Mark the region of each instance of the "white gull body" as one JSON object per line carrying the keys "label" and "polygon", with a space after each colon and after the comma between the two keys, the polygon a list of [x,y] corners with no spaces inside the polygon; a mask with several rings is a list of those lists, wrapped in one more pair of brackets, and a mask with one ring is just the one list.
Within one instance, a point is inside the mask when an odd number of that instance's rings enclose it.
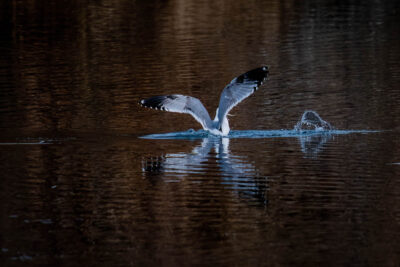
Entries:
{"label": "white gull body", "polygon": [[230,129],[227,116],[231,109],[243,100],[255,92],[266,79],[269,73],[267,65],[247,72],[233,79],[223,90],[221,94],[219,103],[214,120],[211,120],[209,114],[199,99],[189,96],[176,94],[150,97],[139,102],[142,106],[150,108],[173,112],[190,114],[201,124],[204,130],[206,130],[215,135],[228,136]]}

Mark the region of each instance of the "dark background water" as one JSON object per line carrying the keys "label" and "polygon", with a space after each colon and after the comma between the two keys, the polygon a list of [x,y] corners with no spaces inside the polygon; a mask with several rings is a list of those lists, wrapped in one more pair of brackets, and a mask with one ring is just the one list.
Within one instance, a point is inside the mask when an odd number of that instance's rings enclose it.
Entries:
{"label": "dark background water", "polygon": [[[400,62],[400,4],[394,1],[175,1],[0,1],[0,212],[0,264],[7,266],[45,265],[164,266],[221,265],[260,266],[399,266],[400,262]],[[190,95],[200,98],[213,117],[222,88],[237,75],[265,64],[270,65],[270,78],[260,90],[233,110],[230,125],[234,130],[292,129],[305,110],[314,110],[337,129],[380,130],[376,133],[294,138],[176,140],[148,140],[137,138],[145,134],[188,130],[200,126],[190,116],[147,110],[137,104],[141,98],[162,94],[176,93]]]}

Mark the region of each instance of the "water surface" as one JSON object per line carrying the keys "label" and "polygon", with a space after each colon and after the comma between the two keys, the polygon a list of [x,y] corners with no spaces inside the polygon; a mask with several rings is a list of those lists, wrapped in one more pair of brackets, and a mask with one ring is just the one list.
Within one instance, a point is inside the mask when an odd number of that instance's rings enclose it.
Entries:
{"label": "water surface", "polygon": [[[400,41],[398,33],[400,5],[395,1],[332,2],[292,1],[196,1],[101,1],[86,3],[79,1],[36,2],[4,1],[0,5],[0,170],[0,262],[2,266],[48,265],[53,266],[151,266],[155,265],[168,266],[398,266],[400,262],[400,104]],[[147,135],[176,133],[201,128],[191,116],[143,109],[137,104],[140,99],[155,95],[175,93],[190,95],[200,99],[213,117],[222,89],[236,76],[262,65],[270,66],[270,78],[255,94],[233,109],[230,124],[234,138],[216,138],[204,135],[193,138],[140,138]],[[293,129],[306,110],[314,110],[335,129],[329,133],[296,133]]]}

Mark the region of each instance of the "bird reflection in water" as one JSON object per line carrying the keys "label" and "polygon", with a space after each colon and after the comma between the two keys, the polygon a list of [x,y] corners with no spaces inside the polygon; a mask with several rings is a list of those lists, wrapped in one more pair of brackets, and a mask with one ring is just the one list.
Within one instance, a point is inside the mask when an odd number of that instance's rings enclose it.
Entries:
{"label": "bird reflection in water", "polygon": [[[153,182],[157,182],[161,179],[165,182],[179,182],[186,179],[198,182],[204,181],[209,177],[210,179],[216,176],[220,177],[220,184],[226,189],[236,192],[239,197],[245,199],[258,203],[260,205],[266,205],[267,199],[266,193],[267,189],[267,177],[259,175],[257,170],[254,165],[247,161],[246,157],[234,155],[230,153],[229,146],[230,139],[221,137],[210,137],[202,139],[201,145],[195,146],[190,153],[169,153],[165,155],[142,159],[142,170],[144,177]],[[199,175],[203,178],[198,179]]]}
{"label": "bird reflection in water", "polygon": [[[173,153],[151,157],[147,157],[142,160],[142,172],[145,178],[154,184],[161,180],[165,182],[179,182],[185,179],[195,182],[200,182],[204,181],[209,177],[220,177],[220,183],[224,188],[235,191],[241,198],[250,199],[262,205],[266,205],[268,185],[266,176],[260,175],[256,167],[245,157],[232,154],[229,149],[230,138],[211,136],[202,139],[201,143],[193,148],[191,152],[187,153],[183,152]],[[311,135],[301,135],[297,136],[303,152],[306,158],[316,159],[326,143],[333,137],[328,133],[322,133]]]}

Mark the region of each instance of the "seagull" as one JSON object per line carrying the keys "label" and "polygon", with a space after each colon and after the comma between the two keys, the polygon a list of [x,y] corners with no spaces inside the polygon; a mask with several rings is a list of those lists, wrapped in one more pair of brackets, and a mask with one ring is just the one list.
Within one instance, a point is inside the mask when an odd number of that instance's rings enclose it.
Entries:
{"label": "seagull", "polygon": [[214,135],[227,136],[230,130],[229,124],[227,116],[231,109],[256,91],[263,83],[266,79],[269,72],[267,66],[263,66],[249,71],[233,79],[223,90],[221,94],[219,103],[214,120],[211,120],[208,112],[200,100],[194,97],[177,94],[150,97],[146,99],[140,100],[139,104],[145,107],[165,111],[190,114],[202,125],[203,129]]}

